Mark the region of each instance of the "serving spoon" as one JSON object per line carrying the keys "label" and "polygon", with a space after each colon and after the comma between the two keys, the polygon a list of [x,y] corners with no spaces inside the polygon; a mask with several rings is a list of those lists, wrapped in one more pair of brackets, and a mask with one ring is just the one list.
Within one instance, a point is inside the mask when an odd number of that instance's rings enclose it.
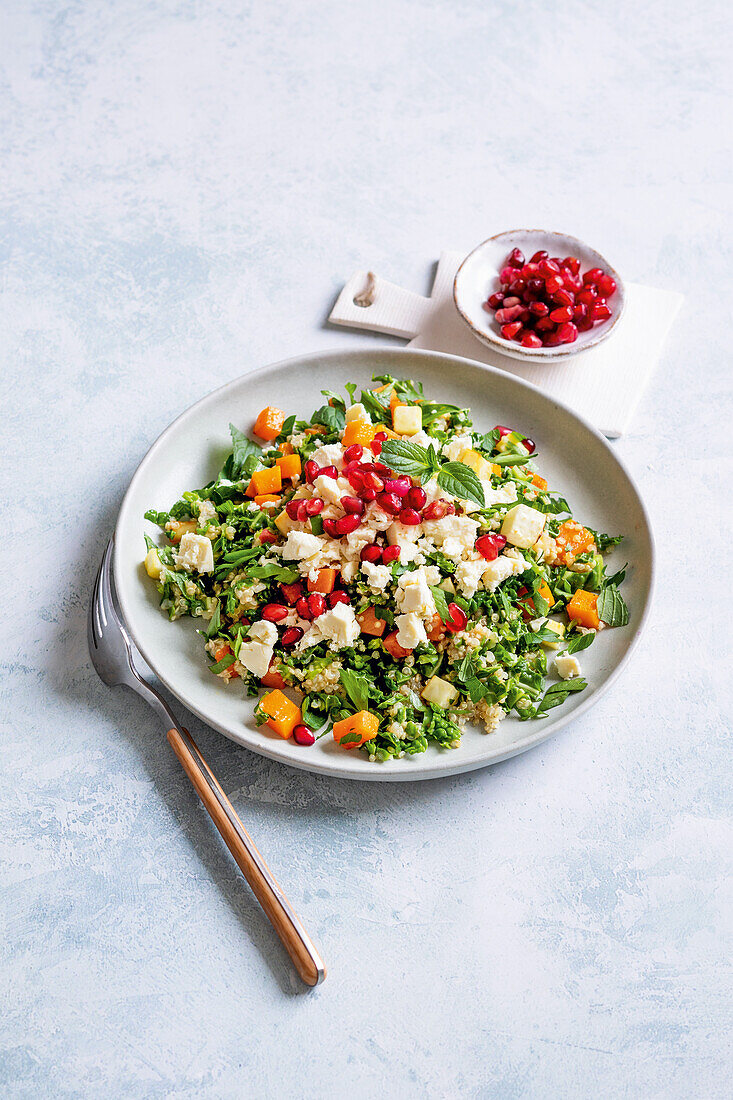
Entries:
{"label": "serving spoon", "polygon": [[316,986],[324,980],[326,972],[322,959],[188,731],[179,724],[165,700],[140,672],[140,668],[149,671],[142,657],[127,631],[118,608],[112,572],[113,538],[108,544],[97,575],[88,614],[88,644],[93,666],[102,680],[110,686],[128,686],[152,706],[167,728],[167,738],[212,820],[293,962],[300,977],[308,986]]}

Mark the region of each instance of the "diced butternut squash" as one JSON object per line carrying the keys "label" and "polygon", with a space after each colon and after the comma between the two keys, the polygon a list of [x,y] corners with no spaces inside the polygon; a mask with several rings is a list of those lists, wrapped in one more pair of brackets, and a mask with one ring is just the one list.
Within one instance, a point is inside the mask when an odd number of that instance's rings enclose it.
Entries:
{"label": "diced butternut squash", "polygon": [[279,501],[279,495],[273,494],[262,494],[264,495],[259,495],[254,498],[255,503],[261,507],[265,504]]}
{"label": "diced butternut squash", "polygon": [[531,481],[532,485],[541,490],[546,490],[548,486],[547,481],[543,477],[536,473],[532,475]]}
{"label": "diced butternut squash", "polygon": [[503,468],[499,465],[495,463],[491,463],[491,473],[495,476],[502,476]]}
{"label": "diced butternut squash", "polygon": [[[213,652],[214,661],[217,662],[221,660],[226,656],[232,652],[229,644],[224,641],[222,641]],[[232,665],[227,671],[231,680],[239,677],[239,674]]]}
{"label": "diced butternut squash", "polygon": [[265,441],[271,441],[277,437],[281,430],[287,415],[281,410],[272,406],[266,406],[259,414],[255,422],[253,433]]}
{"label": "diced butternut squash", "polygon": [[412,653],[412,649],[407,649],[401,646],[397,640],[397,631],[393,631],[383,639],[383,645],[385,649],[395,660],[399,660],[403,659]]}
{"label": "diced butternut squash", "polygon": [[599,629],[600,621],[597,611],[597,603],[598,597],[597,593],[579,589],[573,595],[567,606],[568,617],[586,628]]}
{"label": "diced butternut squash", "polygon": [[558,559],[564,564],[568,564],[568,555],[572,555],[571,561],[576,557],[595,548],[593,533],[573,520],[567,520],[560,526],[556,539]]}
{"label": "diced butternut squash", "polygon": [[393,409],[392,418],[392,424],[393,428],[397,434],[411,436],[422,430],[422,409],[416,405],[408,405],[401,403]]}
{"label": "diced butternut squash", "polygon": [[377,428],[373,425],[360,420],[355,420],[347,423],[344,430],[342,438],[342,444],[344,448],[356,444],[367,446],[373,441]]}
{"label": "diced butternut squash", "polygon": [[407,404],[401,400],[393,388],[390,395],[390,412],[394,415],[394,411],[397,407]]}
{"label": "diced butternut squash", "polygon": [[[534,601],[526,588],[518,590],[518,595],[521,602],[525,604],[529,610],[536,611]],[[539,593],[548,603],[551,608],[554,604],[555,600],[549,587],[543,580],[539,586]]]}
{"label": "diced butternut squash", "polygon": [[247,492],[248,496],[253,497],[275,493],[279,493],[282,488],[282,477],[280,467],[276,465],[275,466],[255,471],[251,479]]}
{"label": "diced butternut squash", "polygon": [[166,525],[166,530],[172,542],[179,543],[184,534],[194,532],[198,525],[197,520],[185,521],[171,520]]}
{"label": "diced butternut squash", "polygon": [[323,594],[328,594],[332,592],[336,583],[337,571],[335,568],[326,568],[320,570],[315,581],[308,580],[307,585],[309,592],[317,592]]}
{"label": "diced butternut squash", "polygon": [[300,724],[302,720],[301,709],[295,704],[279,689],[275,689],[262,698],[259,705],[264,712],[268,715],[267,724],[272,730],[284,739],[288,739],[296,725]]}
{"label": "diced butternut squash", "polygon": [[290,605],[294,605],[298,599],[303,595],[303,587],[301,583],[297,582],[293,583],[287,584],[284,583],[280,585],[281,590],[286,600]]}
{"label": "diced butternut squash", "polygon": [[294,452],[294,448],[292,444],[288,441],[284,441],[278,445],[278,449],[283,456],[292,455]]}
{"label": "diced butternut squash", "polygon": [[379,719],[377,715],[363,709],[355,714],[334,724],[333,729],[333,736],[335,741],[340,747],[349,749],[358,747],[376,736],[379,726]]}
{"label": "diced butternut squash", "polygon": [[436,613],[433,617],[429,628],[426,632],[429,641],[434,642],[441,640],[445,636],[446,628],[444,623],[440,615]]}
{"label": "diced butternut squash", "polygon": [[460,462],[466,465],[475,472],[480,479],[487,479],[491,476],[493,464],[489,463],[480,453],[472,449],[468,448],[461,453],[460,458]]}
{"label": "diced butternut squash", "polygon": [[276,688],[280,689],[286,686],[285,682],[279,672],[270,669],[260,681],[261,686],[271,688]]}
{"label": "diced butternut squash", "polygon": [[280,469],[282,479],[291,479],[301,474],[301,460],[299,454],[287,454],[277,459],[276,464]]}
{"label": "diced butternut squash", "polygon": [[381,637],[384,633],[386,626],[386,621],[382,619],[377,618],[373,607],[371,605],[356,617],[362,633],[377,637]]}

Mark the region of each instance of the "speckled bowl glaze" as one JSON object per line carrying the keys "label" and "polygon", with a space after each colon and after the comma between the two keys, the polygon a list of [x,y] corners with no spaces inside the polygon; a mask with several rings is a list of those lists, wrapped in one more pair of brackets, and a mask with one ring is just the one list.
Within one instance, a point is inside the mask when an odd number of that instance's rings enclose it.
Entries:
{"label": "speckled bowl glaze", "polygon": [[[525,361],[557,361],[569,357],[596,345],[610,337],[622,315],[625,305],[625,287],[618,273],[601,254],[573,236],[541,230],[519,229],[499,234],[484,241],[467,256],[457,271],[454,281],[454,302],[459,314],[480,342],[498,350],[509,357]],[[499,289],[499,274],[513,248],[519,248],[528,260],[536,251],[544,249],[552,256],[576,256],[581,262],[581,271],[599,266],[616,280],[617,290],[609,302],[613,312],[610,320],[580,334],[574,343],[548,348],[526,348],[502,336],[492,313],[488,313],[483,306],[489,295]]]}
{"label": "speckled bowl glaze", "polygon": [[[604,438],[574,412],[507,372],[444,354],[412,350],[371,349],[311,354],[256,370],[203,397],[166,429],[141,462],[123,502],[116,529],[114,567],[117,589],[125,622],[147,663],[183,705],[233,740],[262,755],[313,772],[357,780],[408,781],[435,778],[478,768],[521,752],[537,744],[585,712],[611,684],[631,654],[646,619],[652,585],[653,545],[647,516],[634,483]],[[308,414],[320,401],[320,389],[342,390],[346,380],[368,388],[375,373],[418,379],[433,398],[471,408],[476,429],[487,430],[501,422],[529,433],[538,445],[543,476],[567,498],[576,515],[594,529],[624,534],[623,549],[609,559],[611,568],[630,563],[623,591],[631,612],[628,626],[604,631],[595,644],[580,655],[588,689],[573,696],[543,720],[523,722],[509,716],[490,736],[469,725],[457,750],[441,750],[432,746],[423,754],[376,764],[359,752],[340,749],[329,734],[309,749],[283,739],[253,721],[253,703],[238,686],[227,686],[209,673],[201,639],[195,632],[201,620],[184,619],[171,623],[160,609],[158,593],[143,569],[145,532],[155,538],[160,532],[143,518],[147,508],[167,509],[185,489],[209,482],[231,448],[228,423],[251,427],[259,410],[274,398],[288,411]]]}

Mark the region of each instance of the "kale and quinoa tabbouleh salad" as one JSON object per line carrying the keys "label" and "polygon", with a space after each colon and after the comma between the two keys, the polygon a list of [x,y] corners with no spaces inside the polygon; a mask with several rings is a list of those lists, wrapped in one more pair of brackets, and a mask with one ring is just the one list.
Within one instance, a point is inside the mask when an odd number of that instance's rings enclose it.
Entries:
{"label": "kale and quinoa tabbouleh salad", "polygon": [[472,426],[469,410],[431,400],[414,381],[381,375],[357,398],[355,385],[346,384],[345,395],[323,390],[324,403],[306,420],[269,406],[259,413],[252,431],[257,443],[231,424],[232,451],[214,482],[186,493],[166,512],[147,511],[146,518],[163,529],[164,546],[147,539],[145,566],[169,618],[200,617],[211,673],[259,698],[255,708],[257,723],[306,747],[329,733],[343,750],[361,749],[373,762],[458,745],[466,721],[491,733],[508,713],[522,720],[539,719],[585,686],[578,657],[603,628],[626,625],[629,612],[619,591],[625,569],[608,576],[604,557],[622,538],[596,532],[573,518],[567,501],[536,471],[534,442],[517,430],[499,425],[485,432]]}

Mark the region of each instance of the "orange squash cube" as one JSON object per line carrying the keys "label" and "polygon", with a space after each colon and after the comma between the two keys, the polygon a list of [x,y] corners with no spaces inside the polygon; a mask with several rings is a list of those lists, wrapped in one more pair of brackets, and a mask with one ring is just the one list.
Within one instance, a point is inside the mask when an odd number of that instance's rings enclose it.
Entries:
{"label": "orange squash cube", "polygon": [[259,705],[264,712],[268,715],[267,724],[272,730],[284,739],[288,739],[296,725],[300,724],[302,720],[301,709],[288,698],[281,690],[276,688],[262,698]]}
{"label": "orange squash cube", "polygon": [[282,476],[279,466],[275,466],[255,471],[252,476],[247,492],[247,496],[253,497],[280,492],[282,488]]}
{"label": "orange squash cube", "polygon": [[377,637],[381,637],[385,630],[387,621],[377,618],[373,607],[370,606],[356,616],[358,622],[362,633]]}
{"label": "orange squash cube", "polygon": [[265,503],[278,501],[281,498],[277,495],[273,494],[265,494],[261,495],[254,496],[255,503],[261,507]]}
{"label": "orange squash cube", "polygon": [[567,555],[572,554],[574,558],[594,548],[594,536],[591,532],[573,520],[567,520],[560,526],[556,539],[559,559],[566,563]]}
{"label": "orange squash cube", "polygon": [[597,593],[579,589],[573,595],[567,606],[568,617],[586,628],[599,629],[600,621],[597,611],[597,603],[598,597]]}
{"label": "orange squash cube", "polygon": [[342,438],[342,444],[344,448],[356,444],[367,446],[373,441],[377,428],[373,425],[360,420],[352,420],[347,423],[344,430]]}
{"label": "orange squash cube", "polygon": [[315,581],[308,580],[307,587],[309,592],[315,592],[323,594],[328,594],[332,592],[334,588],[337,575],[337,570],[334,568],[326,568],[320,570]]}
{"label": "orange squash cube", "polygon": [[282,479],[290,479],[301,474],[301,460],[299,454],[286,454],[276,460],[276,464],[280,469]]}
{"label": "orange squash cube", "polygon": [[392,631],[383,641],[383,645],[386,650],[395,660],[399,660],[403,659],[412,653],[412,649],[406,649],[397,642],[397,631]]}
{"label": "orange squash cube", "polygon": [[395,409],[400,406],[407,404],[401,400],[398,396],[395,390],[393,389],[390,395],[390,411],[393,415]]}
{"label": "orange squash cube", "polygon": [[[357,747],[374,738],[378,732],[379,724],[378,716],[368,711],[363,710],[347,718],[335,723],[333,727],[333,738],[340,747],[349,749]],[[342,743],[342,738],[347,738],[346,743]]]}
{"label": "orange squash cube", "polygon": [[536,473],[532,475],[531,481],[532,485],[541,490],[546,490],[548,486],[547,480]]}
{"label": "orange squash cube", "polygon": [[253,430],[254,434],[266,441],[271,441],[277,437],[281,430],[287,415],[281,410],[275,407],[267,406],[259,414],[255,422]]}
{"label": "orange squash cube", "polygon": [[260,681],[261,686],[271,688],[276,688],[280,689],[286,686],[285,682],[279,672],[270,670],[262,677]]}
{"label": "orange squash cube", "polygon": [[194,520],[190,521],[183,521],[171,520],[166,526],[166,530],[172,542],[178,544],[181,540],[184,534],[194,532],[198,526],[198,522]]}

